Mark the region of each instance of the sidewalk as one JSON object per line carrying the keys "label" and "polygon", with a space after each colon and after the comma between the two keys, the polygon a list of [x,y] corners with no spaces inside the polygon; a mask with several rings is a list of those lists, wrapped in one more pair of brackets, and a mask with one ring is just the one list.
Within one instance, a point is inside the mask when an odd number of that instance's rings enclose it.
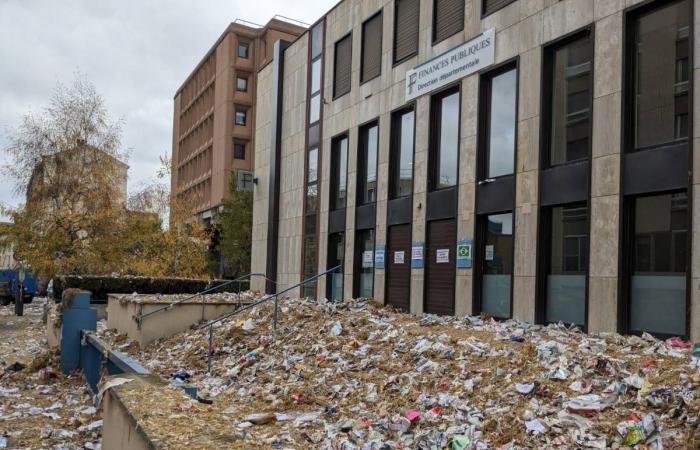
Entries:
{"label": "sidewalk", "polygon": [[86,384],[80,375],[65,377],[56,366],[57,361],[46,352],[45,337],[45,327],[41,321],[45,299],[37,297],[32,304],[25,305],[23,317],[16,317],[12,306],[0,307],[0,449],[41,449],[62,450],[87,448],[100,449],[101,422],[94,407]]}

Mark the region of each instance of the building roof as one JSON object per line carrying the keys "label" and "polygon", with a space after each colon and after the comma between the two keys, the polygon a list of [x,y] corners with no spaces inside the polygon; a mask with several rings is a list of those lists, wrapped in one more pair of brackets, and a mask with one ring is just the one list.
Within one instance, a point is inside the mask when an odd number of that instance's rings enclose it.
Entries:
{"label": "building roof", "polygon": [[178,96],[185,86],[210,56],[217,48],[229,33],[240,34],[255,38],[270,29],[281,31],[288,31],[279,26],[282,24],[286,27],[292,26],[298,29],[299,34],[303,34],[308,28],[308,24],[302,22],[297,20],[278,15],[277,14],[264,25],[261,25],[241,19],[237,19],[230,23],[221,35],[217,39],[182,83],[175,93],[174,97]]}

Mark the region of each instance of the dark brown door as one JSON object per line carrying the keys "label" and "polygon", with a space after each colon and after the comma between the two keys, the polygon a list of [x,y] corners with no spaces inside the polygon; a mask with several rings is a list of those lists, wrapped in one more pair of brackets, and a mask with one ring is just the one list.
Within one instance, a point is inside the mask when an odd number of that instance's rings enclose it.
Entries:
{"label": "dark brown door", "polygon": [[456,230],[456,220],[451,219],[428,222],[427,242],[425,258],[426,271],[425,276],[425,313],[448,315],[454,315],[455,285],[456,270],[455,266]]}
{"label": "dark brown door", "polygon": [[411,242],[411,227],[409,223],[402,225],[396,225],[389,227],[388,236],[388,243],[385,255],[387,279],[387,304],[408,312],[410,310]]}

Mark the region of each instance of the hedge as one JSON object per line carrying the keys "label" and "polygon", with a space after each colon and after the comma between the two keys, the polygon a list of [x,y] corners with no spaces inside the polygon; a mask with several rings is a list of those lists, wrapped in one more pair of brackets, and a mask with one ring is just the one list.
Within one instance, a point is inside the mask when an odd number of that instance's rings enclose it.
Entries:
{"label": "hedge", "polygon": [[[126,277],[100,276],[58,276],[53,279],[53,299],[61,299],[63,291],[67,289],[79,289],[91,291],[93,300],[106,300],[108,294],[129,294],[133,293],[144,294],[194,294],[224,283],[229,280],[210,280],[179,278]],[[233,283],[216,291],[217,292],[237,292],[239,288],[238,283]],[[248,282],[244,280],[241,284],[241,290],[249,289]]]}

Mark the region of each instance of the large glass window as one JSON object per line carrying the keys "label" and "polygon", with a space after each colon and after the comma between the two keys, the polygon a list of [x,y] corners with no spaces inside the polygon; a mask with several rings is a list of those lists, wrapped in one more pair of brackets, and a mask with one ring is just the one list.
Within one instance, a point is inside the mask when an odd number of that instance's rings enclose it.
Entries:
{"label": "large glass window", "polygon": [[591,92],[592,78],[591,74],[592,52],[592,42],[587,31],[585,36],[555,48],[547,49],[545,65],[550,69],[545,89],[551,92],[547,123],[548,129],[549,165],[556,165],[587,158],[590,146]]}
{"label": "large glass window", "polygon": [[360,146],[358,166],[358,205],[367,204],[376,202],[377,196],[377,168],[378,146],[378,125],[376,123],[360,128]]}
{"label": "large glass window", "polygon": [[346,207],[347,193],[347,162],[348,140],[347,136],[334,139],[332,147],[331,176],[331,193],[330,204],[331,210],[341,209]]}
{"label": "large glass window", "polygon": [[453,90],[445,94],[442,94],[433,98],[433,122],[431,128],[433,133],[432,142],[433,148],[431,153],[432,189],[440,189],[457,185],[459,143],[460,105],[460,92]]}
{"label": "large glass window", "polygon": [[344,232],[330,234],[328,240],[328,269],[338,266],[341,266],[340,270],[329,274],[327,278],[327,298],[331,301],[343,301],[343,268],[342,268],[344,260]]}
{"label": "large glass window", "polygon": [[486,313],[498,318],[511,318],[511,289],[513,266],[513,213],[507,213],[488,215],[482,218],[485,234],[482,265],[483,271],[482,277],[481,310]]}
{"label": "large glass window", "polygon": [[691,70],[689,40],[690,1],[684,0],[671,3],[637,17],[633,26],[634,37],[627,50],[633,53],[633,83],[634,123],[633,129],[635,149],[645,148],[687,139],[689,134],[689,85]]}
{"label": "large glass window", "polygon": [[483,81],[485,98],[484,107],[488,108],[481,113],[486,113],[487,125],[483,139],[486,146],[485,152],[486,158],[486,178],[493,178],[514,173],[515,154],[517,105],[516,101],[517,87],[517,69],[513,68],[503,72],[486,75]]}
{"label": "large glass window", "polygon": [[312,62],[311,73],[311,94],[315,94],[320,91],[321,83],[321,64],[322,60],[319,56],[315,61]]}
{"label": "large glass window", "polygon": [[634,198],[632,246],[632,270],[630,288],[630,331],[642,331],[670,335],[685,335],[686,309],[686,277],[688,252],[687,244],[688,202],[687,193],[678,193]]}
{"label": "large glass window", "polygon": [[245,147],[246,147],[245,143],[235,142],[234,145],[234,158],[244,160],[245,158]]}
{"label": "large glass window", "polygon": [[400,111],[392,115],[391,141],[390,160],[390,190],[389,194],[391,199],[412,195],[413,175],[414,140],[415,120],[415,114],[413,108],[412,109]]}
{"label": "large glass window", "polygon": [[311,97],[310,102],[309,119],[309,123],[312,124],[320,120],[320,93]]}
{"label": "large glass window", "polygon": [[549,228],[548,233],[549,245],[546,282],[546,299],[545,318],[547,322],[560,322],[581,325],[585,325],[586,276],[588,261],[588,209],[586,205],[556,206],[549,210]]}
{"label": "large glass window", "polygon": [[374,298],[373,288],[374,274],[374,255],[375,233],[373,229],[366,230],[361,230],[356,232],[355,249],[356,247],[355,258],[355,268],[354,273],[355,281],[354,298]]}

